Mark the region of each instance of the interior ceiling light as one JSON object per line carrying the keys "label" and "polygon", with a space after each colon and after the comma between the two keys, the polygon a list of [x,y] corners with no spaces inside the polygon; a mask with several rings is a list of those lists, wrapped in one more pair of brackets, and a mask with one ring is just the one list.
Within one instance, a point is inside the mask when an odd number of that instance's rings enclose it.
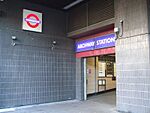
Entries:
{"label": "interior ceiling light", "polygon": [[78,4],[83,1],[85,0],[77,0],[68,5],[63,8],[65,10],[66,10]]}

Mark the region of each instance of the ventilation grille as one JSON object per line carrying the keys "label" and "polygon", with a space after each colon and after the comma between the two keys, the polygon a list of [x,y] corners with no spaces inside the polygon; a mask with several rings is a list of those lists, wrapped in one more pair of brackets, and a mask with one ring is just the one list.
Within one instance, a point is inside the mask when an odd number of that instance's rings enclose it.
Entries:
{"label": "ventilation grille", "polygon": [[89,5],[88,9],[89,13],[89,17],[87,18],[89,18],[88,22],[89,20],[89,25],[95,24],[102,21],[109,19],[114,17],[114,0],[91,0],[90,2],[89,0]]}
{"label": "ventilation grille", "polygon": [[68,14],[68,22],[69,32],[74,31],[80,29],[84,27],[86,27],[87,20],[86,22],[87,15],[86,17],[87,13],[86,15],[86,4],[83,4],[80,6],[70,10]]}

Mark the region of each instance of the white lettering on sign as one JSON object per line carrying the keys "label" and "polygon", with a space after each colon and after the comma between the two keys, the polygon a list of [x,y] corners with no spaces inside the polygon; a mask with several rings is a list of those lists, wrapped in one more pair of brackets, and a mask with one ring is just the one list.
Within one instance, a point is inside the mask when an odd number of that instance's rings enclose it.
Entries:
{"label": "white lettering on sign", "polygon": [[77,48],[80,49],[89,47],[93,47],[95,44],[94,40],[93,42],[86,43],[80,44],[79,44]]}
{"label": "white lettering on sign", "polygon": [[107,35],[102,36],[98,37],[97,37],[90,39],[85,40],[77,42],[76,43],[76,52],[80,52],[85,51],[98,49],[103,48],[111,47],[115,46],[115,38],[116,40],[115,34],[109,34]]}
{"label": "white lettering on sign", "polygon": [[115,37],[110,38],[101,40],[97,40],[96,43],[97,45],[106,44],[110,43],[115,42]]}
{"label": "white lettering on sign", "polygon": [[37,20],[30,18],[32,19],[29,19],[25,18],[25,21],[33,23],[37,23],[40,24],[42,22]]}

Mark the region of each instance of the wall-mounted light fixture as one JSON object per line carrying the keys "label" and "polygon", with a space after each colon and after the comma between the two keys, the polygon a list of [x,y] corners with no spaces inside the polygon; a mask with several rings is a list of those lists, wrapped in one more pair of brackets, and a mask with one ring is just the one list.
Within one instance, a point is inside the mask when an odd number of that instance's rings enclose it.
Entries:
{"label": "wall-mounted light fixture", "polygon": [[121,20],[120,19],[119,26],[120,27],[116,27],[115,26],[114,31],[116,34],[116,41],[118,38],[123,36],[123,22],[125,21]]}
{"label": "wall-mounted light fixture", "polygon": [[4,2],[4,0],[0,0],[0,2]]}
{"label": "wall-mounted light fixture", "polygon": [[53,50],[57,43],[56,40],[53,40],[51,46],[52,51]]}
{"label": "wall-mounted light fixture", "polygon": [[14,46],[16,45],[16,42],[14,42],[18,39],[17,38],[16,36],[13,36],[11,37],[12,41],[11,45]]}
{"label": "wall-mounted light fixture", "polygon": [[84,1],[85,0],[75,0],[75,1],[71,3],[63,8],[65,10],[69,9],[74,6]]}

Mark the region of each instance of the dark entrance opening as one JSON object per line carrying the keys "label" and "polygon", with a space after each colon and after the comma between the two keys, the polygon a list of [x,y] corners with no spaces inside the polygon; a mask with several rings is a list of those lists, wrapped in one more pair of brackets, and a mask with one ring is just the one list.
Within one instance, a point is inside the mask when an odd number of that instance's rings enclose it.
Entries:
{"label": "dark entrance opening", "polygon": [[116,67],[115,54],[111,54],[107,55],[95,56],[86,58],[86,91],[87,97],[88,97],[92,95],[105,93],[111,91],[115,91],[116,87]]}

